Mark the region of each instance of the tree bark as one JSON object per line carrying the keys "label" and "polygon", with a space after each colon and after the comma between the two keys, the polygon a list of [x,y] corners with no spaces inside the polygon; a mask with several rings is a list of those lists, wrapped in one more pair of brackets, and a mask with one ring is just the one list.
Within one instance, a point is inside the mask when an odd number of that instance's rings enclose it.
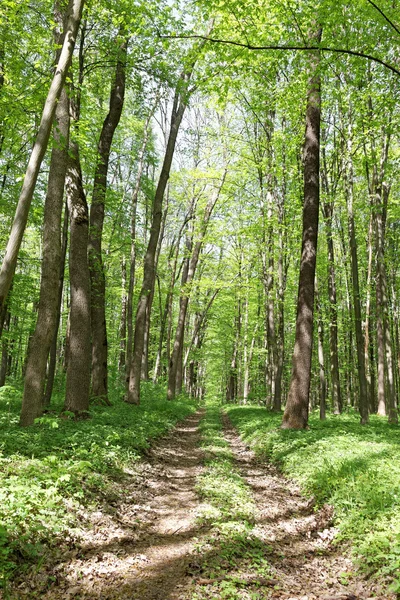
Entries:
{"label": "tree bark", "polygon": [[88,250],[91,287],[92,368],[91,396],[109,405],[108,394],[108,371],[107,367],[108,355],[108,349],[105,308],[105,292],[106,288],[104,268],[102,256],[102,241],[108,169],[112,143],[115,131],[119,123],[123,108],[125,91],[125,69],[127,50],[127,40],[120,45],[115,74],[110,94],[109,111],[104,121],[98,146],[98,156],[94,180],[93,194],[90,212],[90,229]]}
{"label": "tree bark", "polygon": [[66,258],[68,240],[69,218],[68,206],[65,204],[64,220],[62,238],[62,244],[60,270],[58,285],[58,294],[57,307],[56,326],[54,331],[52,343],[50,349],[50,353],[47,374],[46,388],[43,402],[44,408],[50,405],[54,383],[57,361],[57,346],[58,332],[60,327],[64,282]]}
{"label": "tree bark", "polygon": [[84,0],[70,0],[67,21],[64,32],[64,39],[59,59],[44,107],[41,120],[36,138],[30,157],[8,242],[0,273],[0,315],[7,297],[15,271],[19,251],[28,218],[31,202],[40,168],[48,143],[56,109],[71,61],[84,4]]}
{"label": "tree bark", "polygon": [[[57,327],[57,317],[58,311],[60,266],[62,261],[62,219],[63,199],[68,157],[69,123],[69,101],[67,93],[63,88],[58,102],[55,115],[54,142],[51,157],[47,191],[44,210],[42,264],[39,305],[36,327],[29,344],[26,364],[24,388],[20,421],[20,426],[29,426],[42,414],[44,406],[44,394],[46,378],[46,367],[51,346]],[[55,8],[55,18],[62,29],[63,17],[56,3]],[[55,42],[60,44],[62,40],[62,33],[58,31],[55,35]]]}
{"label": "tree bark", "polygon": [[[90,277],[87,252],[88,244],[88,207],[83,187],[78,145],[74,140],[70,144],[70,155],[66,181],[66,188],[70,219],[70,248],[69,259],[70,281],[70,324],[66,381],[66,395],[64,409],[73,412],[77,416],[86,414],[89,408],[90,373],[91,361],[91,324]],[[72,117],[76,122],[79,116],[76,107],[73,107]]]}
{"label": "tree bark", "polygon": [[[320,79],[318,71],[319,65],[319,53],[314,53],[310,58],[310,78],[308,92],[306,115],[306,130],[304,150],[304,193],[303,216],[303,234],[298,293],[295,344],[293,358],[292,374],[287,402],[283,418],[282,428],[301,429],[308,427],[308,411],[311,369],[313,330],[314,296],[314,284],[316,264],[319,214],[319,202],[320,130],[321,108]],[[313,41],[320,42],[322,30],[311,36]]]}

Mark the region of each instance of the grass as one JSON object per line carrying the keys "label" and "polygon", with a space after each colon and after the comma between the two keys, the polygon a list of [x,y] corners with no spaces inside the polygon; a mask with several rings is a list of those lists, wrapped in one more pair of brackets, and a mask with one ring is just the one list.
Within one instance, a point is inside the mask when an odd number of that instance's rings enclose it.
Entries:
{"label": "grass", "polygon": [[261,599],[265,596],[260,593],[257,577],[270,577],[271,569],[266,555],[270,549],[254,535],[253,530],[256,509],[250,489],[235,466],[233,456],[228,443],[223,437],[220,407],[210,402],[207,407],[206,417],[201,421],[202,444],[205,454],[205,471],[198,477],[197,491],[203,500],[202,508],[198,520],[209,527],[209,532],[198,545],[197,550],[201,564],[201,576],[211,580],[208,584],[196,585],[191,596],[192,600],[203,600],[211,598],[235,600],[243,597],[243,577],[250,573],[255,576],[254,586],[247,586],[245,597]]}
{"label": "grass", "polygon": [[370,425],[360,427],[357,414],[346,414],[339,416],[329,415],[326,421],[320,421],[316,414],[311,415],[309,431],[280,430],[281,416],[268,412],[263,407],[241,406],[227,406],[226,411],[245,442],[249,443],[257,452],[266,456],[279,465],[283,472],[299,482],[304,492],[315,496],[317,507],[327,502],[334,507],[339,533],[338,539],[349,542],[360,567],[368,573],[388,576],[393,580],[392,591],[400,592],[400,466],[400,431],[398,427],[388,425],[386,420],[372,415]]}
{"label": "grass", "polygon": [[140,406],[129,405],[114,397],[112,407],[93,406],[91,410],[91,418],[77,422],[68,418],[60,419],[55,412],[40,419],[31,427],[23,429],[18,426],[19,413],[21,404],[21,391],[11,386],[0,388],[0,581],[4,586],[15,570],[33,563],[40,565],[46,550],[57,544],[57,540],[70,534],[76,523],[76,510],[79,506],[96,503],[99,494],[112,490],[113,481],[124,478],[132,465],[149,446],[151,441],[160,436],[195,409],[194,405],[186,400],[166,402],[164,388],[143,384],[142,402]]}

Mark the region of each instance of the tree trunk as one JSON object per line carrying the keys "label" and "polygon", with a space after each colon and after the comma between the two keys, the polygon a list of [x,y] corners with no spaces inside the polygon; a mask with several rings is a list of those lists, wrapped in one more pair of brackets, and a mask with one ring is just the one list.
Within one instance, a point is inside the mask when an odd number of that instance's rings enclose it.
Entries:
{"label": "tree trunk", "polygon": [[119,332],[120,345],[119,360],[119,371],[125,375],[126,355],[126,344],[127,322],[127,302],[128,298],[126,288],[126,261],[124,255],[121,261],[122,285],[122,291],[121,314],[121,318]]}
{"label": "tree trunk", "polygon": [[[26,364],[24,388],[20,421],[20,425],[25,426],[33,424],[34,420],[42,414],[44,406],[43,402],[46,378],[46,367],[51,346],[57,327],[60,267],[62,260],[62,220],[63,198],[68,158],[69,122],[69,101],[67,93],[63,88],[58,102],[55,115],[54,142],[51,157],[47,191],[44,210],[42,264],[39,305],[36,327],[29,344]],[[56,20],[62,28],[63,17],[56,4],[55,11]],[[60,44],[62,39],[61,33],[55,33],[55,42]]]}
{"label": "tree trunk", "polygon": [[70,0],[68,12],[68,19],[64,31],[64,39],[59,59],[44,107],[40,124],[34,145],[32,150],[18,203],[5,254],[0,272],[0,315],[7,297],[15,271],[19,251],[28,218],[31,202],[40,168],[48,143],[56,109],[71,61],[82,12],[84,0]]}
{"label": "tree trunk", "polygon": [[[129,383],[126,401],[132,404],[140,404],[140,391],[141,371],[146,319],[146,314],[149,298],[154,287],[155,279],[155,262],[157,246],[161,227],[163,199],[169,177],[177,136],[186,106],[186,99],[181,98],[180,92],[176,90],[171,118],[171,126],[165,155],[153,203],[151,233],[144,261],[144,267],[143,280],[137,308],[134,337],[134,346],[130,369]],[[186,81],[190,80],[190,75],[185,77]]]}
{"label": "tree trunk", "polygon": [[70,156],[67,174],[66,187],[70,218],[70,250],[69,259],[70,281],[70,326],[66,383],[65,410],[73,412],[77,416],[86,414],[89,408],[90,373],[91,359],[90,288],[90,277],[87,253],[88,241],[88,209],[85,194],[83,188],[78,146],[76,142],[72,142],[70,146]]}
{"label": "tree trunk", "polygon": [[330,318],[329,329],[330,360],[332,404],[334,414],[340,414],[342,411],[342,399],[341,395],[339,371],[338,348],[337,306],[336,285],[333,239],[332,232],[333,202],[326,202],[323,206],[323,212],[325,220],[325,224],[328,252],[328,284],[329,306],[329,314]]}
{"label": "tree trunk", "polygon": [[[377,303],[378,352],[378,414],[388,411],[388,419],[390,424],[397,424],[398,420],[396,406],[395,388],[393,370],[392,344],[388,311],[388,290],[384,252],[384,237],[386,209],[389,189],[384,189],[385,184],[376,188],[375,211],[375,228],[377,271],[376,285]],[[386,390],[385,389],[385,366],[386,370]],[[387,391],[387,402],[385,392]],[[385,411],[382,410],[385,404]]]}
{"label": "tree trunk", "polygon": [[368,259],[367,282],[366,286],[367,290],[364,331],[365,331],[364,349],[365,367],[367,384],[369,412],[374,413],[376,409],[376,401],[375,378],[374,362],[370,360],[370,350],[373,356],[373,339],[370,334],[371,328],[371,297],[372,277],[373,255],[373,227],[374,223],[373,216],[371,213],[368,237]]}
{"label": "tree trunk", "polygon": [[126,362],[125,368],[126,376],[126,385],[127,391],[129,385],[130,369],[132,358],[133,334],[133,299],[135,283],[136,267],[136,229],[137,207],[141,180],[143,172],[145,151],[147,146],[150,131],[149,126],[156,106],[154,103],[153,110],[149,114],[146,120],[144,128],[144,135],[142,144],[138,158],[138,168],[134,190],[132,194],[131,236],[131,247],[127,305],[127,331]]}
{"label": "tree trunk", "polygon": [[46,388],[43,403],[44,407],[50,406],[57,363],[57,345],[58,333],[60,326],[64,281],[66,256],[68,240],[69,218],[69,213],[67,203],[65,206],[63,230],[62,235],[62,244],[60,270],[59,276],[58,287],[57,314],[56,319],[56,325],[51,346],[47,374]]}
{"label": "tree trunk", "polygon": [[316,303],[317,305],[318,323],[318,355],[319,369],[320,391],[320,400],[319,404],[320,408],[320,420],[326,420],[326,396],[327,398],[326,387],[325,369],[324,360],[324,334],[322,314],[321,308],[319,300],[317,295],[317,299]]}
{"label": "tree trunk", "polygon": [[[320,159],[319,154],[321,107],[319,67],[319,53],[313,53],[310,57],[310,69],[311,75],[309,83],[306,114],[306,130],[304,150],[304,193],[303,216],[303,234],[298,293],[295,344],[293,358],[292,374],[287,403],[283,418],[282,428],[300,429],[308,427],[308,411],[311,369],[313,332],[314,288],[317,248],[319,212],[319,169]],[[312,36],[312,41],[320,42],[322,30]]]}
{"label": "tree trunk", "polygon": [[[2,355],[0,369],[0,387],[3,387],[5,384],[8,371],[9,361],[9,342],[7,338],[2,338]],[[11,315],[10,311],[7,309],[6,316],[4,323],[4,327],[6,332],[8,332],[10,327]]]}
{"label": "tree trunk", "polygon": [[108,372],[107,368],[108,352],[105,306],[105,276],[102,255],[102,239],[108,170],[112,141],[122,113],[125,91],[125,67],[127,51],[127,40],[120,45],[115,75],[110,94],[109,111],[104,121],[98,146],[98,156],[94,180],[93,194],[90,212],[90,229],[88,250],[91,287],[91,316],[92,338],[92,374],[91,395],[109,405],[108,394]]}
{"label": "tree trunk", "polygon": [[353,206],[353,172],[352,159],[351,132],[349,132],[348,149],[348,169],[346,177],[346,191],[350,248],[354,310],[356,339],[359,394],[359,401],[360,423],[363,425],[367,423],[369,418],[369,409],[368,402],[367,383],[365,371],[364,338],[363,340],[361,308],[359,283],[358,262],[357,246]]}

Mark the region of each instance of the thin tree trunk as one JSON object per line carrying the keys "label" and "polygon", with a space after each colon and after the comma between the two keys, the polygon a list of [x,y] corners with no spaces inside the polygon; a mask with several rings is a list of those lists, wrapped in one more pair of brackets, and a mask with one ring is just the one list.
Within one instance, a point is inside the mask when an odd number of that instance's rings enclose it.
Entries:
{"label": "thin tree trunk", "polygon": [[[220,196],[225,180],[227,171],[225,170],[220,183],[216,191],[212,195],[205,208],[199,231],[198,238],[193,248],[188,265],[188,269],[186,279],[183,283],[180,301],[180,306],[177,326],[173,350],[169,361],[168,384],[167,396],[168,400],[173,400],[175,396],[178,361],[182,371],[182,369],[184,332],[186,319],[186,315],[190,297],[191,288],[196,271],[198,262],[206,233],[209,221],[215,206]],[[179,356],[181,356],[181,360],[179,362]]]}
{"label": "thin tree trunk", "polygon": [[350,248],[352,279],[353,297],[355,324],[357,355],[358,381],[359,387],[359,401],[360,423],[363,425],[367,423],[369,419],[369,409],[368,402],[367,383],[365,371],[364,338],[363,340],[360,294],[358,266],[357,244],[356,237],[353,204],[353,176],[351,136],[351,132],[349,132],[348,149],[348,169],[346,179],[346,191]]}
{"label": "thin tree trunk", "polygon": [[320,399],[319,403],[320,409],[320,420],[326,420],[326,396],[327,398],[326,387],[325,369],[324,360],[324,332],[322,314],[321,307],[317,290],[317,279],[316,281],[316,306],[318,318],[318,354],[319,370],[320,392]]}
{"label": "thin tree trunk", "polygon": [[375,378],[374,363],[370,361],[370,346],[373,342],[370,335],[371,325],[371,297],[372,277],[373,255],[373,215],[371,214],[368,237],[368,259],[367,282],[366,288],[367,292],[365,314],[365,322],[364,329],[365,333],[364,346],[365,368],[366,373],[368,396],[368,403],[370,412],[375,412],[376,408]]}
{"label": "thin tree trunk", "polygon": [[[301,429],[308,427],[308,411],[311,369],[313,330],[314,296],[314,285],[317,249],[319,211],[319,172],[320,158],[319,154],[320,138],[321,103],[319,68],[319,53],[313,53],[310,58],[310,75],[306,114],[306,130],[304,150],[304,193],[303,216],[303,235],[298,294],[295,342],[291,380],[287,403],[283,418],[282,428]],[[310,36],[312,41],[320,41],[322,32],[320,29],[317,34]]]}
{"label": "thin tree trunk", "polygon": [[126,357],[126,344],[127,322],[127,301],[128,299],[126,287],[126,261],[124,255],[121,262],[122,284],[122,290],[121,313],[121,318],[119,332],[120,343],[119,362],[119,369],[120,373],[125,373]]}
{"label": "thin tree trunk", "polygon": [[334,414],[340,414],[342,411],[342,399],[341,395],[339,371],[338,348],[337,306],[336,283],[332,228],[333,206],[332,201],[323,204],[323,212],[325,220],[325,224],[328,252],[328,284],[329,306],[329,314],[330,318],[329,329],[330,358],[332,405]]}
{"label": "thin tree trunk", "polygon": [[[175,95],[171,118],[171,126],[167,146],[161,171],[153,203],[151,232],[144,261],[144,269],[142,285],[137,306],[134,339],[134,345],[131,363],[128,390],[126,401],[132,404],[140,404],[140,391],[141,371],[146,319],[146,314],[149,298],[154,287],[155,277],[155,263],[157,247],[161,227],[163,200],[165,191],[168,181],[178,132],[186,107],[186,98],[182,97],[179,89],[177,89]],[[182,76],[182,82],[189,82],[192,70]]]}
{"label": "thin tree trunk", "polygon": [[[8,370],[9,360],[9,340],[3,337],[2,340],[2,355],[0,369],[0,387],[3,387],[5,384]],[[11,319],[11,314],[9,310],[7,310],[6,315],[4,322],[4,329],[7,333],[9,331]]]}
{"label": "thin tree trunk", "polygon": [[132,359],[133,333],[133,299],[135,283],[136,269],[136,228],[137,208],[140,185],[144,167],[144,158],[150,132],[150,122],[157,104],[155,103],[146,120],[144,128],[144,135],[142,144],[138,158],[138,168],[135,185],[132,195],[131,235],[131,247],[127,306],[127,333],[126,356],[126,363],[125,367],[126,375],[126,388],[128,391],[130,370]]}
{"label": "thin tree trunk", "polygon": [[32,150],[17,207],[0,273],[0,315],[7,297],[15,271],[19,251],[28,218],[31,202],[40,168],[48,143],[56,109],[71,61],[84,4],[84,0],[70,0],[67,21],[64,31],[64,39],[59,59],[44,107],[41,120],[35,142]]}
{"label": "thin tree trunk", "polygon": [[106,283],[102,255],[102,241],[108,169],[112,143],[115,131],[119,123],[123,108],[125,91],[125,68],[127,52],[127,40],[120,45],[115,74],[110,94],[109,111],[104,121],[98,146],[98,156],[94,180],[93,194],[90,212],[90,229],[88,250],[91,285],[91,316],[92,338],[92,372],[91,395],[109,405],[108,394],[108,348],[106,324],[105,299]]}

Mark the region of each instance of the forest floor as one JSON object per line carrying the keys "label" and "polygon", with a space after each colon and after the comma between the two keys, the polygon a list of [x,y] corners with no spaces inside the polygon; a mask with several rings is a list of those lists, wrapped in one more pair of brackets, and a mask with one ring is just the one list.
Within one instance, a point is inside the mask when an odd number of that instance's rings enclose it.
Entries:
{"label": "forest floor", "polygon": [[[220,434],[230,459],[202,446],[202,432],[199,426],[205,411],[198,411],[177,425],[168,435],[157,441],[123,481],[116,483],[112,494],[108,493],[94,510],[84,510],[80,516],[82,525],[79,537],[66,541],[65,552],[55,561],[49,557],[39,568],[15,582],[4,598],[59,600],[81,599],[122,600],[200,600],[207,599],[364,600],[370,598],[389,600],[396,597],[382,590],[376,581],[368,581],[358,574],[346,551],[332,543],[336,532],[332,522],[332,510],[328,505],[315,512],[312,501],[301,495],[297,486],[279,473],[275,467],[259,458],[243,443],[225,414]],[[242,501],[233,488],[226,490],[219,499],[220,516],[216,525],[208,499],[224,488],[225,482],[217,478],[219,461],[227,473],[238,478],[249,509],[241,524],[240,509],[223,511],[224,493],[232,505]],[[203,485],[209,469],[217,474],[208,493]],[[211,455],[214,467],[207,466]]]}

